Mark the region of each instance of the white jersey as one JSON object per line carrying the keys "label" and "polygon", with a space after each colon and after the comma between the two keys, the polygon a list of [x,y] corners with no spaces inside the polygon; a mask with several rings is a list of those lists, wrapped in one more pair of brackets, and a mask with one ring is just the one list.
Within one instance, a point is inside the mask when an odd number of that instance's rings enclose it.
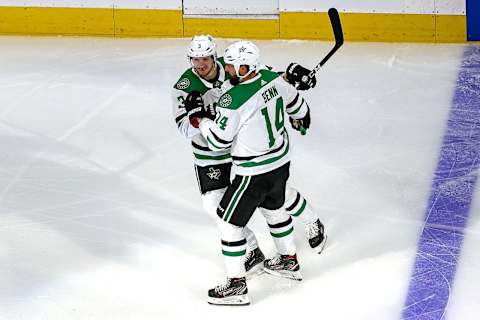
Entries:
{"label": "white jersey", "polygon": [[255,77],[233,87],[220,97],[217,106],[217,116],[215,121],[204,118],[200,123],[200,129],[208,144],[208,148],[219,151],[230,149],[233,161],[235,173],[241,175],[256,175],[274,170],[289,161],[289,141],[287,132],[284,125],[285,110],[292,119],[302,119],[308,111],[308,105],[295,88],[286,82],[274,72],[267,70],[261,70]]}
{"label": "white jersey", "polygon": [[187,69],[175,84],[172,91],[172,97],[173,115],[180,133],[186,138],[191,140],[194,157],[194,163],[199,166],[206,166],[230,162],[232,161],[229,150],[212,150],[208,148],[208,143],[201,134],[199,129],[194,127],[190,124],[184,104],[187,95],[194,90],[198,91],[202,94],[202,98],[205,104],[211,104],[216,102],[223,92],[219,87],[225,82],[226,76],[223,64],[223,59],[219,58],[217,61],[219,75],[217,81],[210,83],[202,78],[192,69]]}

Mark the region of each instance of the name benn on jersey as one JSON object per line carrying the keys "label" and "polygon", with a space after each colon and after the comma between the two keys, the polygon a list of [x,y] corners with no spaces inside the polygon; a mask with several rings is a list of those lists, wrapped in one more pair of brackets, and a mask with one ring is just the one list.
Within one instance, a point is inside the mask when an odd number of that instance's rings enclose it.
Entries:
{"label": "name benn on jersey", "polygon": [[262,96],[263,97],[265,104],[273,98],[277,96],[278,96],[278,92],[275,86],[268,88],[264,93],[263,91]]}

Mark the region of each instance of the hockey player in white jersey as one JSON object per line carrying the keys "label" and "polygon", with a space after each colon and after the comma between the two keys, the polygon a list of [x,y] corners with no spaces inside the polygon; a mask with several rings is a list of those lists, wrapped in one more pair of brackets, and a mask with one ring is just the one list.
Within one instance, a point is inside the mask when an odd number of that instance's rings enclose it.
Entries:
{"label": "hockey player in white jersey", "polygon": [[[211,216],[215,216],[218,203],[229,181],[231,158],[227,150],[218,151],[210,150],[205,139],[201,136],[196,123],[190,123],[185,110],[185,101],[188,95],[193,98],[192,93],[199,92],[206,105],[212,107],[221,94],[220,85],[231,77],[224,71],[224,61],[222,57],[217,58],[216,45],[211,36],[207,35],[194,36],[188,48],[188,57],[192,67],[185,71],[175,85],[173,91],[173,113],[180,132],[187,138],[191,140],[194,156],[195,168],[204,207]],[[320,253],[325,245],[326,239],[322,225],[316,214],[308,203],[297,190],[287,184],[285,210],[291,215],[298,218],[304,223],[309,244],[316,252]],[[309,70],[295,63],[291,63],[283,75],[284,79],[302,90],[306,90],[315,86],[316,78],[307,78],[302,76],[309,74]],[[248,271],[260,262],[264,257],[252,232],[246,227],[246,236],[249,249],[245,263]],[[289,117],[293,127],[298,130],[303,129],[302,124]],[[212,115],[214,110],[209,110]]]}
{"label": "hockey player in white jersey", "polygon": [[298,280],[302,279],[296,255],[296,249],[293,239],[293,225],[291,216],[284,210],[290,161],[289,156],[289,139],[284,124],[285,110],[297,125],[308,129],[310,122],[308,105],[295,88],[286,82],[276,73],[259,67],[259,52],[257,47],[249,41],[241,41],[229,46],[225,52],[226,70],[232,78],[233,87],[220,97],[214,121],[204,106],[202,99],[187,99],[196,102],[186,104],[189,119],[193,122],[199,119],[199,127],[203,136],[208,143],[208,148],[215,151],[230,150],[232,157],[235,177],[223,195],[217,210],[217,223],[221,233],[224,257],[227,269],[227,282],[208,291],[208,303],[226,305],[233,304],[242,305],[249,304],[243,259],[246,252],[246,242],[244,229],[257,207],[266,218],[278,252],[277,256],[264,262],[265,272]]}
{"label": "hockey player in white jersey", "polygon": [[[224,81],[230,78],[225,72],[223,58],[217,58],[216,45],[211,36],[207,35],[194,36],[189,46],[187,55],[192,67],[187,69],[176,83],[172,91],[173,107],[173,113],[178,128],[184,137],[190,140],[192,146],[194,158],[194,166],[203,206],[207,213],[215,220],[216,214],[216,209],[230,181],[231,164],[232,160],[229,150],[223,150],[219,151],[210,149],[207,142],[201,135],[197,125],[190,123],[184,106],[186,98],[192,91],[201,93],[204,97],[206,103],[213,107],[213,103],[218,99],[221,93],[220,87]],[[245,259],[245,269],[253,273],[258,270],[265,258],[259,247],[255,234],[246,226],[244,231],[248,246],[248,254]]]}

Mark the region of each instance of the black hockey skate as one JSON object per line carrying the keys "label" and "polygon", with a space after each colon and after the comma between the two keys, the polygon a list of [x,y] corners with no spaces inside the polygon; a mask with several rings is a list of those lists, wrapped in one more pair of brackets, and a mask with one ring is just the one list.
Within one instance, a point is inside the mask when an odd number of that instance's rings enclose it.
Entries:
{"label": "black hockey skate", "polygon": [[258,247],[248,252],[245,258],[245,268],[247,275],[246,274],[247,279],[249,279],[255,275],[263,272],[263,262],[265,259],[265,257],[261,250]]}
{"label": "black hockey skate", "polygon": [[318,219],[314,222],[306,225],[306,234],[310,245],[312,249],[313,249],[319,254],[322,252],[325,246],[327,238],[324,228],[323,224],[321,223],[319,219]]}
{"label": "black hockey skate", "polygon": [[247,293],[248,293],[245,276],[240,278],[227,278],[227,282],[225,284],[217,286],[215,288],[208,290],[208,298],[207,303],[215,305],[249,305],[250,303]]}
{"label": "black hockey skate", "polygon": [[264,260],[264,269],[267,273],[278,276],[300,281],[302,280],[302,276],[300,272],[300,267],[297,260],[296,254],[294,255],[278,255],[271,259]]}

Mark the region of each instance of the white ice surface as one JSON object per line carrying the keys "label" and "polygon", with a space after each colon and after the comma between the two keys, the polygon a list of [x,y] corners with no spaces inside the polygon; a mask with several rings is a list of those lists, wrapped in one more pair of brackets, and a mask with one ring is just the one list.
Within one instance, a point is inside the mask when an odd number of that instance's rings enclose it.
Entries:
{"label": "white ice surface", "polygon": [[[206,290],[225,280],[217,229],[201,208],[189,144],[178,134],[170,110],[170,88],[188,64],[184,53],[188,39],[117,40],[97,38],[33,38],[1,37],[0,46],[0,319],[197,319],[300,318],[373,320],[400,319],[418,240],[462,54],[463,45],[381,44],[346,44],[320,72],[318,87],[306,93],[312,109],[312,128],[305,137],[291,131],[293,151],[291,182],[308,198],[326,224],[330,242],[321,257],[309,250],[301,223],[296,223],[296,235],[304,282],[297,283],[264,275],[249,281],[250,307],[241,308],[217,307],[206,304]],[[480,306],[477,297],[480,286],[478,250],[480,205],[477,191],[457,276],[458,280],[450,300],[450,319],[476,319]],[[258,41],[263,61],[281,70],[292,60],[313,67],[332,45],[328,42],[288,41]],[[251,223],[266,254],[275,253],[263,217],[254,216]],[[231,41],[221,40],[218,47],[223,48]]]}

